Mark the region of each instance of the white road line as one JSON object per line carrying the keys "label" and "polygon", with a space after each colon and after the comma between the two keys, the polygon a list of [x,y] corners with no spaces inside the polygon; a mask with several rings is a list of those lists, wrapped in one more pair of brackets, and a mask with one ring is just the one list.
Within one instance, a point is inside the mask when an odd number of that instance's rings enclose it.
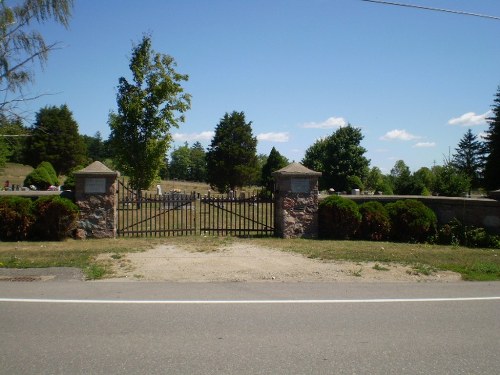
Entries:
{"label": "white road line", "polygon": [[426,302],[455,302],[478,301],[485,301],[500,300],[500,296],[493,296],[491,297],[475,297],[453,298],[441,298],[389,299],[323,299],[318,300],[314,299],[308,300],[120,300],[78,299],[48,299],[26,298],[0,298],[0,302],[23,303],[41,303],[64,304],[139,304],[162,305],[200,305],[261,304],[351,304],[374,303],[403,303]]}

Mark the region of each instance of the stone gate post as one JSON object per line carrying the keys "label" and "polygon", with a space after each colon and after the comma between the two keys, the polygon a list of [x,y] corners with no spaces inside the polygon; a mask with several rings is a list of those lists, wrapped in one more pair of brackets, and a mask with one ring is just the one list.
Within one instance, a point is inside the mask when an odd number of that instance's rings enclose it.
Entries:
{"label": "stone gate post", "polygon": [[276,235],[283,238],[314,238],[318,236],[318,179],[321,173],[309,169],[298,163],[292,163],[287,166],[279,170],[272,173],[275,180],[275,227]]}
{"label": "stone gate post", "polygon": [[83,238],[112,238],[116,237],[117,218],[117,179],[119,173],[111,170],[99,161],[96,161],[85,168],[74,173],[75,179],[75,202],[80,209],[80,216],[78,224],[78,237]]}

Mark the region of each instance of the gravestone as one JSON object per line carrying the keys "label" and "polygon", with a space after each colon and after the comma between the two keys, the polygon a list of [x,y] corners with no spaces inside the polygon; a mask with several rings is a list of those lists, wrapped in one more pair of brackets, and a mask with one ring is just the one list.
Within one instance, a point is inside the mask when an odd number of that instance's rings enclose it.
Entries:
{"label": "gravestone", "polygon": [[318,179],[321,173],[309,169],[298,163],[292,163],[287,166],[272,173],[275,180],[275,227],[276,235],[283,238],[316,238],[318,234]]}
{"label": "gravestone", "polygon": [[119,173],[111,170],[97,160],[85,168],[74,173],[75,179],[75,202],[80,209],[80,216],[78,224],[78,238],[112,238],[116,237],[117,211],[117,179]]}

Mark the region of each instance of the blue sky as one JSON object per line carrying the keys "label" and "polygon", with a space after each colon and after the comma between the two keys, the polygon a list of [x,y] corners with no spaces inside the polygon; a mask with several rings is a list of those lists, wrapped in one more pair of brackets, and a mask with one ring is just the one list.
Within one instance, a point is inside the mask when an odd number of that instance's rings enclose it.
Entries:
{"label": "blue sky", "polygon": [[[442,163],[470,127],[476,135],[488,129],[485,120],[500,82],[500,21],[474,17],[377,4],[355,0],[170,0],[76,0],[69,30],[53,23],[40,28],[47,41],[59,41],[63,47],[50,55],[47,67],[36,72],[36,82],[29,90],[35,94],[50,94],[26,105],[33,115],[43,106],[67,104],[72,112],[82,134],[93,135],[99,130],[105,139],[109,136],[108,113],[116,108],[116,89],[119,77],[131,78],[128,67],[132,44],[138,42],[144,33],[151,33],[154,50],[175,57],[178,72],[190,75],[184,89],[192,95],[192,107],[179,129],[172,129],[176,145],[198,141],[208,147],[216,126],[226,112],[244,111],[258,140],[258,152],[268,154],[273,146],[290,160],[301,161],[306,150],[318,139],[329,135],[348,122],[363,130],[363,145],[372,164],[387,174],[398,159],[404,160],[413,171],[421,167]],[[398,0],[400,2],[500,16],[500,0]]]}

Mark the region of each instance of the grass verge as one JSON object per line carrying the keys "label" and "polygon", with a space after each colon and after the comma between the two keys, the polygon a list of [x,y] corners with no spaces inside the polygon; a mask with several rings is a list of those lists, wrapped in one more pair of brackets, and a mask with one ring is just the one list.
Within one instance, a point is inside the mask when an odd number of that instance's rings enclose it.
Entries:
{"label": "grass verge", "polygon": [[78,241],[70,240],[59,242],[0,242],[0,266],[9,268],[76,267],[83,269],[89,279],[104,278],[108,272],[106,266],[96,261],[97,255],[110,252],[115,259],[126,253],[144,251],[161,244],[177,245],[192,251],[212,252],[238,242],[290,252],[299,253],[307,257],[326,260],[341,260],[357,262],[399,263],[412,266],[418,272],[432,272],[432,270],[448,270],[460,273],[464,280],[478,280],[483,281],[500,280],[500,251],[489,249],[471,249],[466,247],[358,241],[329,241],[297,239],[262,238],[242,239],[227,237],[185,236],[181,237],[153,238],[126,238]]}

